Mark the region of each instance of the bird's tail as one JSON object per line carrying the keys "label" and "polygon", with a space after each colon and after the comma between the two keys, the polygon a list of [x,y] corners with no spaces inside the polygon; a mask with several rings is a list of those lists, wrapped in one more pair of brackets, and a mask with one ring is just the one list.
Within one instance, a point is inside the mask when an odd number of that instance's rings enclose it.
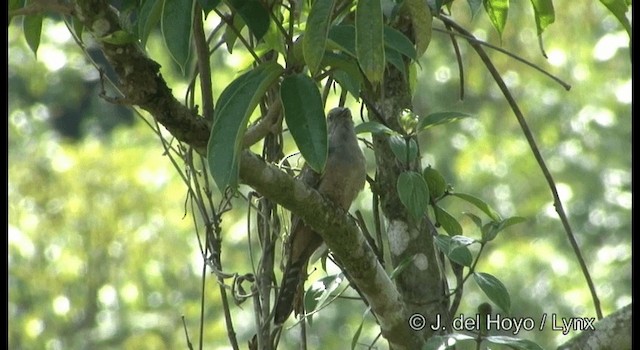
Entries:
{"label": "bird's tail", "polygon": [[304,259],[303,259],[287,264],[282,280],[275,307],[274,324],[281,324],[285,322],[293,310],[296,303],[301,301],[301,299],[296,297],[296,295],[301,286],[300,285],[303,280],[302,275],[303,271],[303,267],[305,267]]}

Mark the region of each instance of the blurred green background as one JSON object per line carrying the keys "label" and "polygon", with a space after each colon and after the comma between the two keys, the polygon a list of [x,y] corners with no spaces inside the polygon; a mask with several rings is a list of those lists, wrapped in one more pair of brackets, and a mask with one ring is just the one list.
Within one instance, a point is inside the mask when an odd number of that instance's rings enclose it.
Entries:
{"label": "blurred green background", "polygon": [[[98,74],[70,37],[64,23],[46,19],[37,61],[23,39],[19,17],[10,23],[8,40],[9,214],[8,240],[9,288],[9,349],[187,349],[182,315],[192,343],[199,337],[202,263],[191,217],[184,208],[186,189],[150,128],[131,111],[98,98],[101,89]],[[534,70],[502,54],[487,49],[521,107],[555,179],[571,223],[593,277],[605,315],[631,302],[631,72],[629,36],[597,0],[577,5],[571,2],[556,3],[556,21],[543,35],[548,60],[540,54],[530,3],[512,2],[508,21],[501,41],[483,12],[472,18],[465,2],[454,2],[454,17],[479,37],[534,62],[572,86],[570,92]],[[440,170],[456,190],[484,198],[505,217],[519,214],[528,220],[503,232],[487,249],[478,269],[499,277],[511,292],[513,316],[540,319],[543,313],[560,317],[596,317],[589,292],[553,206],[551,194],[514,117],[479,58],[466,43],[459,41],[464,61],[465,100],[459,101],[459,73],[448,36],[436,32],[419,69],[414,103],[417,114],[460,110],[476,117],[428,130],[420,141],[424,164]],[[319,313],[310,329],[311,348],[347,349],[365,311],[357,302],[341,301]],[[244,218],[241,210],[225,216],[224,264],[232,271],[250,272]],[[228,349],[217,284],[209,278],[205,287],[204,338],[206,349]],[[149,41],[149,54],[162,64],[162,73],[180,99],[187,85],[156,34]],[[216,95],[229,83],[242,61],[235,51],[232,59],[220,53],[213,57]],[[236,330],[242,345],[254,334],[251,304],[232,306]],[[545,331],[518,334],[549,349],[570,338],[547,327]],[[471,221],[460,213],[474,209],[448,199],[443,206],[463,223],[466,236],[479,237]],[[459,312],[471,315],[486,297],[470,283]],[[368,345],[378,333],[370,314],[366,318],[360,341]],[[284,335],[285,349],[294,348],[294,332]],[[367,195],[353,207],[371,210]]]}

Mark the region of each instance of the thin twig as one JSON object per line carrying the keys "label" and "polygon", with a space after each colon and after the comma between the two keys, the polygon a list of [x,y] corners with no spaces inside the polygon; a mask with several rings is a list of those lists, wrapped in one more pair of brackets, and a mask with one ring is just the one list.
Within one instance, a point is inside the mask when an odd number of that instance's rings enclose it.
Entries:
{"label": "thin twig", "polygon": [[523,63],[526,65],[531,67],[552,79],[562,86],[565,90],[569,91],[571,89],[571,85],[563,81],[545,70],[539,66],[513,53],[499,47],[486,42],[477,38],[472,34],[464,29],[454,21],[448,17],[443,15],[439,15],[438,18],[442,20],[444,23],[454,27],[457,32],[453,32],[438,28],[433,28],[434,31],[440,32],[465,38],[472,46],[476,45],[480,45],[488,47],[494,50],[498,51]]}
{"label": "thin twig", "polygon": [[203,27],[202,9],[198,3],[195,4],[195,17],[193,23],[193,33],[196,50],[198,71],[199,71],[202,105],[203,105],[202,114],[206,120],[213,121],[213,114],[214,106],[210,63],[209,50]]}
{"label": "thin twig", "polygon": [[568,239],[577,258],[583,274],[590,290],[596,313],[599,320],[603,317],[599,299],[594,284],[571,227],[559,196],[555,182],[541,154],[531,131],[518,105],[491,60],[483,49],[480,42],[474,38],[472,34],[447,17],[440,15],[439,18],[448,23],[457,31],[463,34],[463,36],[468,38],[470,44],[478,54],[496,82],[508,102],[518,121],[537,162],[542,171],[554,198],[554,205],[562,223]]}

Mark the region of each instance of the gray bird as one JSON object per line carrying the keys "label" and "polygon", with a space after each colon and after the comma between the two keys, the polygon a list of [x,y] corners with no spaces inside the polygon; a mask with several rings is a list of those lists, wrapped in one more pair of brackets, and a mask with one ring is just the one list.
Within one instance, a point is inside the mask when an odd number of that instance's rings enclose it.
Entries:
{"label": "gray bird", "polygon": [[[319,174],[306,165],[302,169],[300,177],[307,185],[316,189],[330,200],[347,211],[355,198],[364,186],[366,178],[366,168],[365,159],[357,141],[351,114],[348,108],[334,108],[329,112],[327,120],[328,134],[328,157],[323,173]],[[287,243],[289,253],[275,307],[274,324],[283,324],[294,309],[298,315],[302,310],[302,298],[304,294],[304,282],[307,276],[307,267],[310,257],[323,243],[321,236],[309,227],[296,215],[292,215],[291,222],[291,232]]]}

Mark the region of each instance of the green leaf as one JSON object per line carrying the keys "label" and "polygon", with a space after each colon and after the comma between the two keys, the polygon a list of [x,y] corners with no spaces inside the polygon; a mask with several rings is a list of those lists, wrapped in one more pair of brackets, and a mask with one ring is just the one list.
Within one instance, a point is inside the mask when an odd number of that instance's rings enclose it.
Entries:
{"label": "green leaf", "polygon": [[508,292],[504,284],[491,274],[478,272],[474,272],[473,275],[474,279],[478,285],[492,302],[493,302],[499,307],[506,313],[510,313],[510,297]]}
{"label": "green leaf", "polygon": [[305,312],[310,313],[324,306],[325,303],[333,291],[337,289],[344,279],[343,273],[338,273],[338,274],[326,276],[314,282],[307,290],[304,297]]}
{"label": "green leaf", "polygon": [[440,234],[435,237],[435,242],[438,249],[446,255],[451,260],[463,266],[471,266],[473,259],[472,255],[467,246],[475,242],[474,240],[464,236],[456,236],[452,237]]}
{"label": "green leaf", "polygon": [[267,9],[263,6],[259,0],[228,0],[228,2],[244,20],[249,29],[258,40],[260,40],[268,30],[270,23],[270,18]]}
{"label": "green leaf", "polygon": [[468,5],[469,5],[472,17],[473,18],[475,18],[475,16],[478,12],[483,2],[483,0],[467,0]]}
{"label": "green leaf", "polygon": [[345,71],[340,69],[336,69],[333,73],[333,77],[338,84],[344,89],[345,89],[353,96],[356,101],[359,101],[360,92],[361,88],[361,79],[354,78],[353,76]]}
{"label": "green leaf", "polygon": [[356,57],[356,30],[354,26],[350,25],[337,25],[331,27],[328,34],[328,47],[331,49],[339,50],[352,57]]}
{"label": "green leaf", "polygon": [[540,36],[544,31],[547,27],[555,21],[555,13],[553,5],[552,0],[531,0],[532,5],[534,9],[534,13],[536,24],[537,30],[537,34]]}
{"label": "green leaf", "polygon": [[418,149],[416,141],[412,138],[407,141],[403,136],[399,135],[392,135],[389,139],[389,144],[392,151],[397,159],[406,164],[408,164],[414,160],[417,156],[417,151]]}
{"label": "green leaf", "polygon": [[325,0],[323,1],[315,1],[310,10],[306,25],[305,33],[303,37],[303,55],[306,62],[312,75],[315,75],[320,67],[325,50],[329,26],[335,2],[335,0]]}
{"label": "green leaf", "polygon": [[423,171],[423,176],[429,188],[431,198],[439,198],[444,195],[447,187],[446,181],[440,172],[428,165]]}
{"label": "green leaf", "polygon": [[501,228],[504,229],[513,225],[515,225],[523,222],[526,221],[526,218],[518,216],[513,216],[515,217],[510,217],[501,222]]}
{"label": "green leaf", "polygon": [[530,350],[544,350],[541,346],[534,342],[529,340],[506,336],[488,336],[483,339],[491,343],[496,344],[508,345],[510,347],[515,349]]}
{"label": "green leaf", "polygon": [[164,40],[172,58],[178,65],[184,74],[186,65],[191,53],[190,46],[192,34],[192,27],[193,1],[185,2],[181,0],[165,0],[162,12],[161,29]]}
{"label": "green leaf", "polygon": [[369,122],[364,122],[360,124],[355,127],[356,134],[366,133],[379,134],[397,135],[397,132],[396,132],[384,125],[380,123],[372,121],[367,121]]}
{"label": "green leaf", "polygon": [[142,47],[146,47],[147,40],[151,32],[156,26],[160,22],[164,1],[162,0],[146,0],[140,10],[138,20],[138,37],[142,43]]}
{"label": "green leaf", "polygon": [[356,347],[362,330],[365,319],[364,320],[364,316],[361,320],[361,321],[352,338],[351,345],[351,349],[354,350]]}
{"label": "green leaf", "polygon": [[508,12],[509,4],[509,0],[483,0],[484,7],[493,25],[496,29],[501,37],[506,23]]}
{"label": "green leaf", "polygon": [[455,192],[451,194],[468,202],[472,204],[482,211],[487,215],[494,221],[501,221],[500,215],[484,201],[476,197],[469,194],[463,193],[457,193]]}
{"label": "green leaf", "polygon": [[413,60],[417,60],[417,54],[412,42],[405,35],[399,31],[393,28],[388,26],[384,26],[384,43],[386,47],[392,49]]}
{"label": "green leaf", "polygon": [[472,213],[467,212],[463,212],[463,215],[465,215],[469,217],[480,230],[482,227],[482,222],[480,218],[474,214]]}
{"label": "green leaf", "polygon": [[370,307],[367,307],[367,308],[363,314],[362,317],[360,324],[353,337],[352,336],[351,346],[351,350],[355,349],[358,343],[358,340],[360,336],[362,330],[366,315],[370,312]]}
{"label": "green leaf", "polygon": [[325,52],[322,64],[322,66],[327,66],[332,68],[341,70],[348,74],[351,79],[359,86],[363,80],[362,75],[355,60],[347,55],[342,53]]}
{"label": "green leaf", "polygon": [[471,117],[472,115],[466,113],[458,112],[453,112],[438,112],[430,114],[425,117],[420,119],[418,123],[417,131],[422,131],[430,127],[457,121],[467,117]]}
{"label": "green leaf", "polygon": [[204,13],[205,17],[205,19],[209,12],[216,8],[221,1],[222,0],[197,0]]}
{"label": "green leaf", "polygon": [[28,15],[24,17],[23,22],[23,29],[26,41],[33,53],[37,58],[37,52],[40,42],[42,29],[43,15],[39,14],[33,15]]}
{"label": "green leaf", "polygon": [[245,130],[249,118],[261,98],[272,83],[279,77],[283,70],[281,66],[273,62],[269,62],[241,75],[228,85],[220,95],[215,111],[215,118],[207,148],[207,160],[210,172],[221,192],[228,186],[236,188],[238,175],[238,163],[241,146],[242,136]]}
{"label": "green leaf", "polygon": [[515,216],[517,217],[511,217],[505,220],[498,222],[490,222],[486,224],[482,227],[482,235],[483,241],[487,242],[493,240],[497,235],[501,231],[508,227],[520,223],[526,220],[522,217]]}
{"label": "green leaf", "polygon": [[282,82],[280,93],[286,122],[293,137],[302,155],[311,168],[320,174],[323,170],[327,157],[328,148],[326,120],[321,96],[317,86],[313,80],[304,74],[299,74],[286,77]]}
{"label": "green leaf", "polygon": [[411,171],[405,171],[399,175],[397,182],[397,189],[399,198],[408,210],[411,216],[417,221],[425,214],[429,201],[429,190],[425,181],[419,173]]}
{"label": "green leaf", "polygon": [[227,24],[224,32],[223,37],[227,50],[231,54],[233,51],[234,46],[237,39],[237,34],[245,27],[245,23],[241,16],[233,16],[233,20],[231,25]]}
{"label": "green leaf", "polygon": [[401,72],[402,76],[406,76],[406,71],[404,61],[401,54],[397,51],[394,50],[387,47],[385,47],[385,57],[386,61],[393,65],[396,68]]}
{"label": "green leaf", "polygon": [[432,34],[432,16],[431,11],[425,0],[405,0],[404,3],[408,8],[413,28],[413,32],[415,39],[415,43],[416,59],[422,56],[427,49],[430,43]]}
{"label": "green leaf", "polygon": [[461,235],[463,232],[462,226],[459,223],[452,215],[445,210],[436,205],[437,206],[433,206],[435,214],[436,222],[442,226],[443,228],[450,236]]}
{"label": "green leaf", "polygon": [[381,82],[384,74],[385,66],[385,57],[383,31],[383,19],[382,8],[380,0],[359,0],[356,9],[356,54],[361,68],[368,80],[374,84]]}
{"label": "green leaf", "polygon": [[630,38],[632,32],[631,25],[626,15],[631,1],[619,0],[599,0],[618,20],[623,26],[627,32]]}
{"label": "green leaf", "polygon": [[448,258],[460,265],[470,267],[473,262],[473,257],[469,249],[465,246],[456,246],[451,248],[447,255]]}

